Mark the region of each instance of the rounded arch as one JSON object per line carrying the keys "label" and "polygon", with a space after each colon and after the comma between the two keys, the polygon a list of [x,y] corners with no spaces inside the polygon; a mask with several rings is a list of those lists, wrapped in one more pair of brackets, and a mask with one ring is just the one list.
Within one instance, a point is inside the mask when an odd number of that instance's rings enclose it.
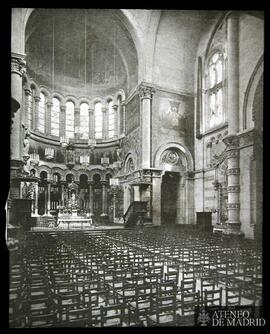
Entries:
{"label": "rounded arch", "polygon": [[114,96],[113,102],[115,106],[118,102],[118,98],[120,97],[122,103],[125,99],[125,92],[123,90],[119,90],[119,92],[118,90]]}
{"label": "rounded arch", "polygon": [[88,104],[88,107],[90,105],[91,101],[86,97],[81,97],[78,99],[78,103],[79,107],[84,103]]}
{"label": "rounded arch", "polygon": [[133,151],[129,151],[126,155],[124,162],[124,171],[128,173],[131,173],[137,169],[137,159],[135,158],[136,156]]}
{"label": "rounded arch", "polygon": [[114,101],[114,97],[111,95],[107,95],[109,96],[106,96],[104,100],[105,100],[106,106],[109,102],[113,101],[112,102]]}
{"label": "rounded arch", "polygon": [[72,102],[74,104],[74,108],[78,108],[78,104],[77,99],[73,96],[67,95],[69,96],[66,96],[64,100],[64,102],[65,106],[67,102]]}
{"label": "rounded arch", "polygon": [[89,178],[92,182],[93,180],[94,182],[93,177],[95,174],[99,174],[100,175],[100,179],[102,179],[102,177],[103,173],[101,169],[95,168],[96,169],[92,169],[89,174]]}
{"label": "rounded arch", "polygon": [[172,148],[180,150],[185,157],[186,159],[187,164],[187,168],[190,172],[191,171],[194,169],[194,165],[193,158],[191,154],[187,148],[183,145],[175,142],[170,142],[166,144],[159,147],[156,152],[154,156],[154,167],[157,168],[161,167],[160,165],[161,157],[164,151],[168,149],[172,149]]}
{"label": "rounded arch", "polygon": [[47,174],[47,178],[48,180],[51,179],[52,171],[52,169],[45,165],[41,166],[40,166],[38,170],[40,175],[42,172],[46,172]]}
{"label": "rounded arch", "polygon": [[260,81],[263,76],[263,72],[264,64],[263,55],[262,55],[256,65],[249,80],[246,91],[244,99],[243,108],[243,123],[242,121],[243,130],[250,128],[254,126],[253,113],[253,104],[256,92],[257,87]]}
{"label": "rounded arch", "polygon": [[62,105],[64,104],[64,99],[62,95],[56,92],[53,92],[51,95],[52,99],[55,98],[59,100],[61,106]]}
{"label": "rounded arch", "polygon": [[47,88],[43,86],[39,86],[40,92],[41,94],[42,92],[45,96],[47,101],[50,100],[51,100],[51,93]]}

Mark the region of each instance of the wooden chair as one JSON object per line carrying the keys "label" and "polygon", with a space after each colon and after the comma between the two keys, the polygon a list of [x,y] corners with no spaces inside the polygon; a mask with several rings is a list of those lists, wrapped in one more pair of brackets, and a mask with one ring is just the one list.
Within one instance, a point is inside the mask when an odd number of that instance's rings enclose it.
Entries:
{"label": "wooden chair", "polygon": [[155,298],[151,303],[151,308],[149,313],[146,317],[147,322],[147,326],[176,326],[177,322],[176,309],[177,311],[176,304],[176,297],[175,295],[172,295],[168,296],[164,296]]}
{"label": "wooden chair", "polygon": [[202,304],[205,306],[221,306],[222,304],[222,293],[223,289],[221,288],[217,289],[212,289],[206,290],[206,288],[203,292],[203,297]]}
{"label": "wooden chair", "polygon": [[124,306],[121,304],[114,304],[116,305],[101,306],[100,311],[101,309],[101,327],[122,327],[125,320],[125,313]]}

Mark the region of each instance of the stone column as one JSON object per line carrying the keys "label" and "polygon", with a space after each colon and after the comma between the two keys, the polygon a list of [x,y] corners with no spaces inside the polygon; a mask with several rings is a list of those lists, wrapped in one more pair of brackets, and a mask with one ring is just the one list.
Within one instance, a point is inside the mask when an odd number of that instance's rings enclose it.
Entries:
{"label": "stone column", "polygon": [[108,137],[108,121],[107,108],[103,107],[102,109],[103,115],[102,122],[103,120],[103,134],[102,138],[105,139],[109,138]]}
{"label": "stone column", "polygon": [[48,191],[48,183],[46,187],[45,186],[44,195],[44,214],[47,215],[47,205]]}
{"label": "stone column", "polygon": [[139,88],[139,93],[141,101],[140,111],[141,117],[142,140],[142,168],[151,168],[151,101],[154,91],[153,87],[152,87],[141,85]]}
{"label": "stone column", "polygon": [[133,186],[134,196],[134,201],[140,201],[140,189],[139,185],[135,185]]}
{"label": "stone column", "polygon": [[34,131],[38,131],[39,119],[39,107],[40,97],[39,95],[35,95],[34,98],[33,113],[34,127]]}
{"label": "stone column", "polygon": [[48,102],[46,103],[45,120],[45,133],[46,135],[50,135],[51,133],[51,109],[53,104],[51,103],[53,102]]}
{"label": "stone column", "polygon": [[239,138],[235,135],[231,135],[224,138],[223,140],[226,145],[227,163],[228,163],[227,174],[227,180],[228,184],[227,188],[228,198],[228,202],[227,206],[228,214],[227,228],[225,232],[227,234],[241,234],[240,229],[241,224],[240,221],[240,188],[239,181],[240,177],[239,158]]}
{"label": "stone column", "polygon": [[48,183],[48,189],[47,204],[47,211],[48,215],[50,215],[51,205],[51,185],[52,184]]}
{"label": "stone column", "polygon": [[75,139],[79,139],[80,137],[80,108],[76,107],[74,109],[74,132],[75,136],[74,137]]}
{"label": "stone column", "polygon": [[153,225],[161,225],[161,184],[162,182],[161,171],[160,171],[152,175],[152,221]]}
{"label": "stone column", "polygon": [[91,180],[89,183],[89,207],[91,211],[92,214],[93,212],[93,183]]}
{"label": "stone column", "polygon": [[22,123],[21,125],[22,117],[22,78],[25,72],[25,63],[22,57],[15,55],[11,59],[11,95],[12,99],[16,101],[17,105],[17,110],[12,110],[11,129],[11,160],[21,161],[21,157],[22,153],[21,150],[22,148],[20,144],[22,141]]}
{"label": "stone column", "polygon": [[119,128],[119,110],[118,105],[113,105],[114,115],[114,137],[118,137],[120,133]]}
{"label": "stone column", "polygon": [[60,108],[60,127],[59,129],[60,137],[63,136],[65,136],[66,122],[65,123],[66,119],[65,113],[66,111],[66,107],[65,105],[61,105]]}
{"label": "stone column", "polygon": [[108,182],[104,181],[102,183],[102,215],[107,215],[107,183]]}
{"label": "stone column", "polygon": [[223,140],[226,146],[227,158],[228,165],[227,172],[228,188],[227,186],[228,198],[228,217],[227,228],[225,231],[226,234],[241,234],[240,229],[241,224],[240,221],[240,193],[239,176],[240,172],[239,165],[239,138],[236,136],[239,129],[239,65],[238,42],[239,28],[238,13],[231,13],[228,18],[228,62],[228,135]]}
{"label": "stone column", "polygon": [[185,174],[185,186],[186,194],[185,198],[186,204],[186,224],[193,224],[194,222],[194,177],[194,172],[190,171],[187,171]]}
{"label": "stone column", "polygon": [[20,182],[19,178],[21,175],[22,168],[24,164],[22,157],[23,142],[22,125],[22,78],[25,72],[25,63],[22,55],[12,54],[11,63],[11,124],[10,147],[10,188],[9,197],[13,199],[14,198],[19,198]]}
{"label": "stone column", "polygon": [[38,216],[38,182],[36,182],[35,185],[35,200],[34,209],[35,207],[34,215],[37,216]]}
{"label": "stone column", "polygon": [[30,128],[31,130],[32,126],[31,122],[32,116],[33,115],[30,115],[32,111],[32,107],[33,106],[29,105],[29,96],[33,95],[32,94],[31,90],[27,87],[24,89],[25,99],[25,112],[24,110],[25,116],[25,123],[29,130]]}
{"label": "stone column", "polygon": [[93,108],[89,108],[89,138],[93,139],[94,137],[95,139],[95,127],[94,114],[94,110]]}
{"label": "stone column", "polygon": [[61,204],[63,207],[64,203],[64,194],[65,182],[61,182]]}
{"label": "stone column", "polygon": [[239,127],[239,56],[238,49],[239,41],[238,43],[239,30],[238,13],[234,12],[229,15],[227,24],[228,48],[228,59],[227,63],[228,71],[228,100],[228,133],[229,135],[238,133]]}

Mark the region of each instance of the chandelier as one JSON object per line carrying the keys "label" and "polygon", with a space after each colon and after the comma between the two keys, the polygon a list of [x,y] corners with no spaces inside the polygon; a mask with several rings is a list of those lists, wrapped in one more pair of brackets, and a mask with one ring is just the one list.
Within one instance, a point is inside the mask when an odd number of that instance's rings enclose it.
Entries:
{"label": "chandelier", "polygon": [[45,158],[48,160],[52,160],[54,157],[54,149],[50,147],[46,147],[48,148],[45,148]]}

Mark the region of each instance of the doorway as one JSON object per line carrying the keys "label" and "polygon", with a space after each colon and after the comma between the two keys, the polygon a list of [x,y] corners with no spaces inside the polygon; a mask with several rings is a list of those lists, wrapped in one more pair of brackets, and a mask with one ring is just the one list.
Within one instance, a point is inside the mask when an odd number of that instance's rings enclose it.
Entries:
{"label": "doorway", "polygon": [[162,178],[161,191],[161,225],[172,225],[176,224],[177,214],[177,209],[179,205],[178,197],[179,191],[180,176],[178,172],[166,172]]}

